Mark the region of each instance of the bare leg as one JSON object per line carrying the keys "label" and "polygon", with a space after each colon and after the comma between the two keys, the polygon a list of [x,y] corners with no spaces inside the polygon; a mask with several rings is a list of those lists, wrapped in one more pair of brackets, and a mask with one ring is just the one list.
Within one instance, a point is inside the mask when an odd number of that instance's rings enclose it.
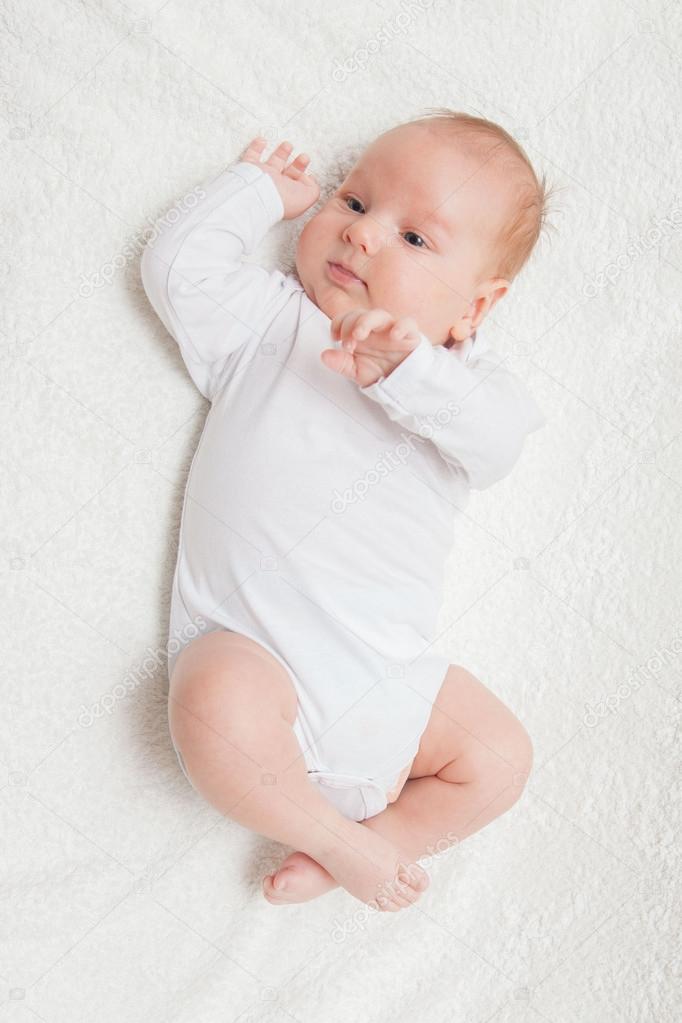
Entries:
{"label": "bare leg", "polygon": [[[453,665],[446,676],[410,772],[410,776],[398,798],[381,813],[362,822],[363,826],[404,849],[412,860],[443,851],[482,828],[513,805],[520,796],[531,768],[532,752],[527,734],[510,710],[465,669]],[[276,873],[264,880],[264,895],[274,904],[305,901],[337,886],[333,877],[303,852],[296,852],[286,859]]]}
{"label": "bare leg", "polygon": [[424,870],[407,874],[405,883],[395,883],[406,852],[389,840],[342,816],[308,779],[301,751],[292,727],[298,706],[295,692],[285,669],[260,645],[240,634],[219,630],[197,638],[180,653],[173,670],[169,696],[169,721],[172,737],[183,758],[188,775],[197,791],[222,813],[254,831],[301,850],[358,899],[369,904],[381,893],[378,908],[395,911],[414,902],[429,883]]}

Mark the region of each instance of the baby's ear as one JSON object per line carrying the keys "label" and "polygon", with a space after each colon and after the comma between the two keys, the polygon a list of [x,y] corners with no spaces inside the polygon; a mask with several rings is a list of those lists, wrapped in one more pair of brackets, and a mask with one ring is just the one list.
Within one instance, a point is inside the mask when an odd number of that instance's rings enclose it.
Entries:
{"label": "baby's ear", "polygon": [[471,319],[471,325],[474,330],[481,324],[485,317],[496,304],[509,290],[510,284],[508,280],[501,278],[496,278],[488,281],[485,286],[479,293],[472,304],[474,310]]}

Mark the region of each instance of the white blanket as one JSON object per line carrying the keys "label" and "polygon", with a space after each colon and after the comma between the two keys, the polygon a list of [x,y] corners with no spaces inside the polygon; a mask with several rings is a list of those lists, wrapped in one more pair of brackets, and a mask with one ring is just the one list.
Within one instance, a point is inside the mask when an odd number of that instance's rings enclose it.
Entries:
{"label": "white blanket", "polygon": [[[682,204],[678,194],[680,7],[636,0],[590,3],[412,0],[326,5],[262,0],[257,4],[177,0],[41,0],[25,6],[5,0],[2,6],[2,417],[4,646],[0,746],[3,865],[0,937],[0,1003],[3,1020],[56,1022],[330,1023],[671,1021],[678,1018],[672,979],[675,944],[673,741],[679,709],[682,441],[680,437]],[[274,908],[261,897],[260,881],[289,851],[219,816],[186,784],[167,732],[164,650],[180,508],[187,472],[207,407],[141,289],[138,266],[148,224],[175,200],[235,159],[257,133],[308,152],[324,189],[333,188],[367,142],[393,124],[444,104],[497,120],[521,141],[537,168],[561,187],[551,219],[556,227],[482,329],[527,383],[551,422],[530,439],[512,476],[473,497],[454,545],[438,650],[476,674],[512,707],[534,737],[536,765],[523,799],[506,815],[430,864],[431,888],[413,910],[374,915],[340,889],[304,906]],[[289,270],[300,224],[282,223],[253,258]]]}

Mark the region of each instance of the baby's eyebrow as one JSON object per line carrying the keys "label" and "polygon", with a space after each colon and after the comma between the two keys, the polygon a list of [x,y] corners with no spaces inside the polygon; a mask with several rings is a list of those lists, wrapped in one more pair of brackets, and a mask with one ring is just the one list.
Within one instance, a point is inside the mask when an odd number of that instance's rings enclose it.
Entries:
{"label": "baby's eyebrow", "polygon": [[451,235],[453,230],[452,225],[448,222],[446,218],[436,212],[438,211],[434,211],[423,219],[420,223],[422,225],[431,227],[436,229],[438,233],[439,233],[445,237]]}
{"label": "baby's eyebrow", "polygon": [[[444,239],[451,238],[453,231],[453,227],[444,216],[438,212],[440,207],[438,205],[433,211],[419,221],[415,226],[433,229]],[[359,188],[366,184],[365,177],[362,168],[356,168],[340,186],[336,191],[344,191]]]}

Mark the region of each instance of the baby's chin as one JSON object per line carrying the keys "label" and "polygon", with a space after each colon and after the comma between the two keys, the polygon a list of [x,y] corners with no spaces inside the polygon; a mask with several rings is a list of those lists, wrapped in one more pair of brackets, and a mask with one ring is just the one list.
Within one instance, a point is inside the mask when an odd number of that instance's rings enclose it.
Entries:
{"label": "baby's chin", "polygon": [[370,296],[367,289],[357,295],[346,291],[341,287],[323,280],[315,284],[301,279],[299,274],[299,278],[307,296],[330,320],[345,313],[355,310],[372,308]]}

